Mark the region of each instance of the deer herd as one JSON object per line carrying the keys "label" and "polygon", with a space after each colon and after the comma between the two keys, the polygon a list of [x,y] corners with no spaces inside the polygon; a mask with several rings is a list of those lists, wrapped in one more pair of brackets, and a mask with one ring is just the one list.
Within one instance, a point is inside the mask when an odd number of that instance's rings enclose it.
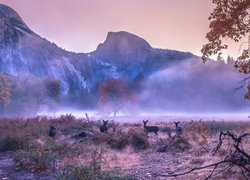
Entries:
{"label": "deer herd", "polygon": [[[116,127],[118,124],[118,122],[115,126],[113,122],[109,124],[109,120],[103,120],[103,125],[100,126],[99,129],[101,133],[107,133],[109,128],[113,128],[113,131],[115,131]],[[159,127],[157,126],[147,126],[148,120],[143,121],[143,125],[145,132],[149,133],[153,133],[158,136]],[[179,125],[180,122],[179,121],[177,122],[174,121],[175,127],[175,129],[167,128],[167,130],[169,137],[172,137],[171,132],[175,132],[176,135],[181,135],[182,133],[182,129]],[[48,134],[51,138],[54,138],[56,135],[56,128],[50,124]],[[82,131],[78,136],[82,138],[87,136],[88,133],[84,131]]]}

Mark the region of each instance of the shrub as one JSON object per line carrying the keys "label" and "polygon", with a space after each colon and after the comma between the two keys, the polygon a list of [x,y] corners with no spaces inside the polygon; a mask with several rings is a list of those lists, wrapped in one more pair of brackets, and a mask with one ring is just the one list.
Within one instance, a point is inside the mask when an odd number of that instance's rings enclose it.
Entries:
{"label": "shrub", "polygon": [[55,164],[57,155],[57,153],[51,150],[43,148],[39,147],[41,148],[32,148],[25,150],[21,150],[16,153],[15,159],[18,163],[19,164],[27,168],[33,169],[37,171],[51,170],[51,169],[55,168]]}
{"label": "shrub", "polygon": [[208,134],[207,131],[205,124],[205,122],[200,120],[199,123],[199,128],[201,133],[202,139],[201,143],[207,145],[208,144],[207,135]]}
{"label": "shrub", "polygon": [[86,166],[79,166],[71,165],[67,165],[67,166],[58,172],[57,177],[60,180],[73,180],[71,179],[77,180],[87,179],[86,180],[96,179],[95,174]]}
{"label": "shrub", "polygon": [[131,145],[135,150],[139,150],[148,148],[149,146],[149,142],[147,134],[143,129],[139,128],[135,128],[131,129],[126,133],[119,130],[114,133],[100,133],[95,135],[92,140],[97,144],[104,143],[106,143],[112,148],[120,150],[124,149],[127,145]]}
{"label": "shrub", "polygon": [[117,130],[116,132],[108,133],[98,133],[93,136],[92,141],[96,144],[105,143],[111,147],[111,148],[121,150],[125,148],[128,144],[128,137],[126,133],[121,131],[122,130]]}
{"label": "shrub", "polygon": [[129,142],[134,149],[137,150],[145,149],[149,147],[149,142],[147,134],[143,129],[135,128],[137,129],[130,129],[128,132],[128,136]]}
{"label": "shrub", "polygon": [[27,168],[33,169],[37,171],[51,170],[55,168],[56,164],[56,161],[61,158],[62,159],[69,151],[70,153],[70,147],[62,143],[63,144],[57,144],[53,141],[46,141],[44,145],[38,144],[34,144],[36,143],[31,144],[23,150],[17,151],[15,158],[16,162],[21,165]]}
{"label": "shrub", "polygon": [[107,142],[110,146],[112,148],[120,150],[124,149],[128,144],[128,138],[127,134],[123,132],[120,130],[118,131],[109,137],[111,138],[107,140],[109,141]]}
{"label": "shrub", "polygon": [[181,152],[190,150],[192,147],[189,143],[187,139],[186,139],[181,136],[175,135],[173,138],[161,139],[160,145],[157,149],[157,152],[165,152],[169,151],[174,152]]}
{"label": "shrub", "polygon": [[28,145],[29,140],[27,136],[19,136],[10,134],[10,135],[5,136],[0,139],[0,151],[12,151],[16,150],[23,149]]}
{"label": "shrub", "polygon": [[101,179],[106,180],[133,180],[137,179],[132,176],[122,176],[118,175],[118,172],[112,171],[105,171],[99,170],[101,171],[94,172],[90,167],[81,165],[80,166],[74,165],[67,165],[64,169],[60,170],[57,174],[57,179],[62,180],[73,180],[71,179],[78,180],[97,180]]}

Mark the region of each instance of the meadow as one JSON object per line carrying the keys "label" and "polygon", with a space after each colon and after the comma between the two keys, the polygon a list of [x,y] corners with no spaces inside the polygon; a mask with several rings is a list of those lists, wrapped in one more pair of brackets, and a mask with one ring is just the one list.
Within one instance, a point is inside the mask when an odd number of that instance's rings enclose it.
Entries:
{"label": "meadow", "polygon": [[[0,118],[0,179],[60,179],[64,180],[73,179],[79,180],[84,179],[88,180],[101,179],[177,179],[244,179],[250,178],[250,160],[248,159],[250,152],[250,125],[249,121],[238,121],[190,120],[180,121],[179,126],[182,131],[178,131],[173,121],[163,122],[159,120],[155,121],[149,121],[148,126],[152,125],[159,127],[158,135],[152,132],[148,132],[144,129],[142,121],[130,122],[119,120],[119,123],[110,119],[107,126],[108,131],[100,132],[100,128],[103,124],[103,119],[93,120],[88,118],[77,118],[70,114],[54,118],[43,116],[25,119],[21,118]],[[243,151],[246,155],[242,154],[238,149]]]}

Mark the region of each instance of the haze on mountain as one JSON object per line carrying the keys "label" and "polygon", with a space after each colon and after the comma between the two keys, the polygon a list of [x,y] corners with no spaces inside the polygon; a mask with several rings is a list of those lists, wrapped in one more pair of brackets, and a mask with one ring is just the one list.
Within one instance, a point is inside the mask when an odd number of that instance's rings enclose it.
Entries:
{"label": "haze on mountain", "polygon": [[[76,53],[67,51],[41,37],[30,29],[16,12],[11,8],[2,4],[0,6],[0,71],[10,78],[11,82],[11,100],[7,107],[0,105],[0,113],[3,115],[14,115],[30,116],[34,115],[40,111],[49,110],[56,111],[62,108],[76,108],[82,110],[96,109],[98,106],[100,85],[104,83],[111,78],[119,79],[127,83],[136,100],[130,106],[137,110],[136,113],[145,111],[182,112],[192,113],[199,112],[247,112],[250,103],[243,100],[244,90],[234,91],[244,76],[236,71],[230,62],[226,64],[222,61],[211,61],[205,65],[201,63],[200,58],[189,52],[182,52],[174,50],[153,48],[146,40],[131,33],[122,31],[118,32],[109,32],[104,42],[99,44],[95,52],[87,53]],[[54,80],[60,82],[61,86],[61,93],[59,101],[46,96],[46,89],[47,83]],[[120,112],[129,113],[129,110],[124,108]]]}

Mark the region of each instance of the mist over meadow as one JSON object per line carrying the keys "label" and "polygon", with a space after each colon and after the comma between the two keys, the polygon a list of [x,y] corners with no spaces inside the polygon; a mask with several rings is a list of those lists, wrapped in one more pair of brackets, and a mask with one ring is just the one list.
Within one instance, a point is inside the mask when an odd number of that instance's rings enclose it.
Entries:
{"label": "mist over meadow", "polygon": [[244,75],[238,73],[233,67],[233,63],[225,64],[222,62],[215,62],[211,61],[203,65],[200,60],[196,59],[197,60],[189,60],[175,64],[166,69],[162,70],[151,75],[144,85],[144,89],[140,95],[144,102],[147,109],[159,109],[167,111],[174,112],[206,113],[211,112],[215,113],[226,112],[248,112],[249,102],[244,99],[245,88],[235,90],[241,85],[241,81],[244,77]]}
{"label": "mist over meadow", "polygon": [[[223,62],[215,62],[211,61],[204,65],[199,58],[194,58],[172,64],[166,68],[153,73],[139,81],[122,81],[128,83],[127,90],[132,94],[133,98],[125,97],[115,102],[112,99],[108,102],[100,103],[100,90],[98,87],[90,92],[76,96],[65,94],[60,90],[58,90],[60,94],[53,94],[55,85],[61,81],[45,78],[39,78],[22,74],[18,77],[12,77],[11,90],[11,102],[5,109],[2,115],[13,116],[20,116],[51,115],[60,113],[73,113],[78,112],[79,116],[85,116],[84,113],[91,111],[93,115],[114,117],[114,102],[120,104],[121,106],[116,115],[128,116],[155,113],[161,114],[176,113],[196,114],[211,113],[233,113],[237,114],[244,113],[248,113],[249,102],[244,99],[245,89],[243,88],[236,90],[239,86],[244,76],[235,70],[232,63],[226,64]],[[52,88],[51,93],[48,89]],[[104,82],[99,84],[100,87]]]}

